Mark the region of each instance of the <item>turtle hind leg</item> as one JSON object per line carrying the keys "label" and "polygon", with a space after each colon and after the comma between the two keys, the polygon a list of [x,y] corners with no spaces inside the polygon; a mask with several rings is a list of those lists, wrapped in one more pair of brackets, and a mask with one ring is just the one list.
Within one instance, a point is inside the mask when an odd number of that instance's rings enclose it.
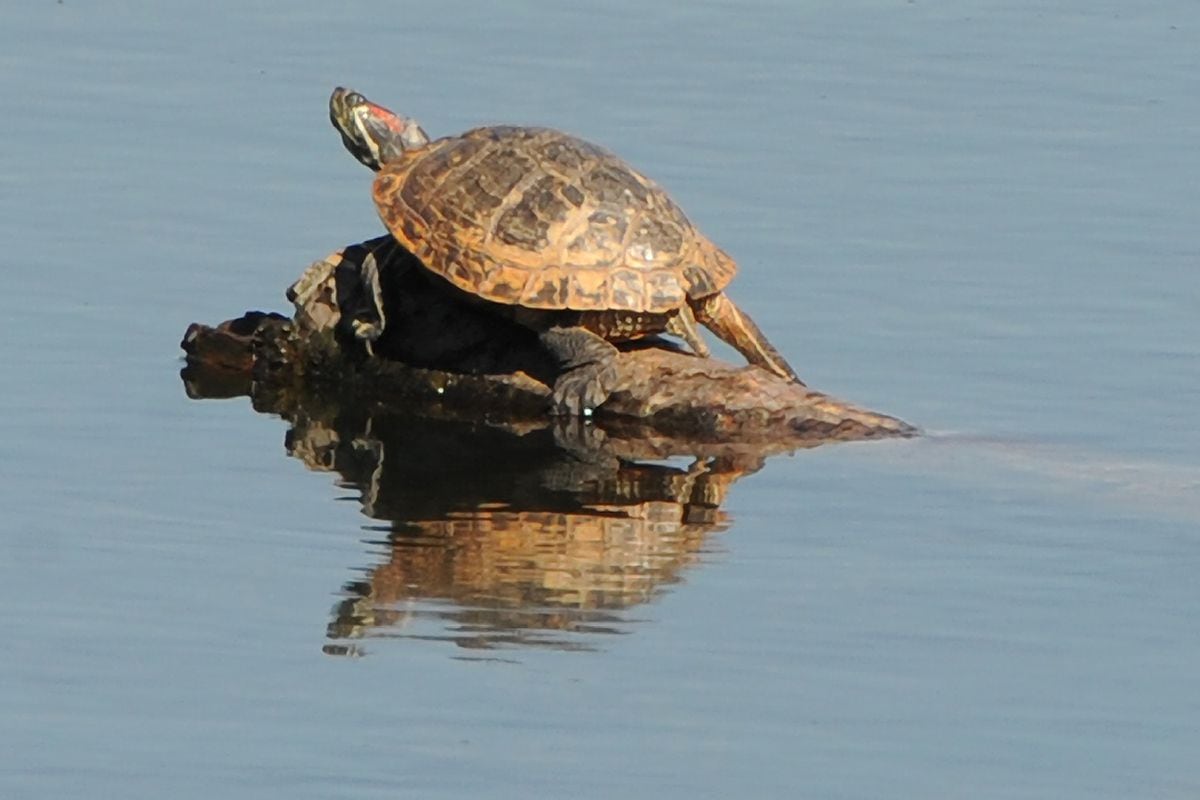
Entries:
{"label": "turtle hind leg", "polygon": [[582,327],[554,326],[538,334],[542,344],[558,361],[561,371],[553,385],[552,413],[560,415],[588,416],[607,399],[616,377],[614,360],[618,352],[614,346],[602,337]]}
{"label": "turtle hind leg", "polygon": [[761,367],[785,379],[801,385],[805,385],[785,359],[769,342],[753,321],[722,293],[718,292],[693,302],[693,308],[696,318],[723,340],[739,351],[750,363]]}
{"label": "turtle hind leg", "polygon": [[684,340],[695,355],[701,358],[708,358],[711,352],[703,339],[697,324],[697,320],[690,306],[684,305],[679,311],[667,320],[667,332]]}

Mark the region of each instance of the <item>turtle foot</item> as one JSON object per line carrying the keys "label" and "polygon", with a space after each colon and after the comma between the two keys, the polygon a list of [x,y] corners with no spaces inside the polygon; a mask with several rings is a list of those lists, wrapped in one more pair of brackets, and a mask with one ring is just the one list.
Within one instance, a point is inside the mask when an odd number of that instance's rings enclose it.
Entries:
{"label": "turtle foot", "polygon": [[558,415],[588,416],[606,400],[616,379],[616,371],[612,364],[618,352],[613,345],[598,335],[581,327],[553,327],[540,333],[541,342],[555,357],[563,370],[554,383],[551,413]]}
{"label": "turtle foot", "polygon": [[356,338],[365,341],[369,343],[378,340],[382,333],[382,322],[377,319],[361,318],[355,318],[350,320],[350,326]]}
{"label": "turtle foot", "polygon": [[611,387],[616,377],[616,372],[612,365],[607,363],[599,364],[594,363],[571,369],[559,376],[554,385],[551,412],[556,415],[589,416],[606,400],[611,392]]}

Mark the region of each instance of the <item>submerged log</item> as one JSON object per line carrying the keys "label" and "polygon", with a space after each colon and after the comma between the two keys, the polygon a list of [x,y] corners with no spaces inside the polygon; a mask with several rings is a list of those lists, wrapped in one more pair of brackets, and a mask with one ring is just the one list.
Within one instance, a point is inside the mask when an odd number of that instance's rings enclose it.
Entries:
{"label": "submerged log", "polygon": [[[192,324],[183,341],[193,379],[209,381],[194,392],[245,393],[277,402],[288,394],[335,393],[369,404],[380,404],[434,417],[549,425],[549,401],[556,370],[532,332],[448,291],[390,239],[382,238],[345,248],[313,264],[287,294],[297,308],[293,319],[257,311],[214,327]],[[695,452],[698,445],[757,445],[759,452],[785,450],[826,441],[915,436],[916,429],[901,420],[859,408],[752,366],[738,367],[719,360],[683,353],[666,340],[650,339],[624,349],[617,358],[614,392],[595,414],[594,423],[609,434],[668,452]],[[381,337],[366,344],[354,334],[365,325],[383,327]],[[363,271],[377,268],[382,296],[372,294]],[[220,389],[210,383],[219,375]]]}

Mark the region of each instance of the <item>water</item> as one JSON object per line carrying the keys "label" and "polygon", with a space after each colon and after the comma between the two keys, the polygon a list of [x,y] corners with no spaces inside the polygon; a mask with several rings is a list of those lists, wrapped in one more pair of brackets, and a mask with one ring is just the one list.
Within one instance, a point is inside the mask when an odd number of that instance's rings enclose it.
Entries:
{"label": "water", "polygon": [[[1200,15],[1192,3],[782,3],[575,7],[546,4],[383,6],[174,8],[131,2],[98,6],[65,0],[6,8],[0,34],[0,84],[8,101],[0,170],[0,227],[8,244],[5,318],[0,561],[9,642],[0,666],[0,789],[5,797],[260,797],[772,796],[1187,797],[1200,791],[1196,616],[1200,343],[1197,212],[1200,202]],[[812,385],[919,424],[935,435],[921,441],[819,448],[776,459],[735,481],[719,511],[688,528],[669,501],[657,527],[605,527],[558,506],[528,550],[486,550],[513,521],[497,508],[456,553],[428,513],[396,538],[359,498],[371,476],[306,469],[288,424],[252,413],[245,400],[189,402],[176,373],[185,325],[283,305],[282,291],[313,258],[378,232],[364,171],[344,153],[324,117],[324,100],[341,83],[416,117],[436,136],[492,120],[555,125],[608,145],[666,185],[699,225],[743,264],[732,292]],[[440,486],[448,499],[531,491],[510,450]],[[399,575],[386,615],[337,626],[364,583]],[[580,575],[609,589],[604,606],[563,616]],[[423,549],[447,572],[419,571]]]}

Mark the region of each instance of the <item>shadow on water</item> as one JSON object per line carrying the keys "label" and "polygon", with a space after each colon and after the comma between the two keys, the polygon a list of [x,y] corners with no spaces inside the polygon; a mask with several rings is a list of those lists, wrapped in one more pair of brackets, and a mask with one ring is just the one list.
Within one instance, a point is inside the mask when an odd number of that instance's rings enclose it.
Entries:
{"label": "shadow on water", "polygon": [[[343,599],[333,607],[324,651],[337,655],[362,655],[364,639],[395,638],[447,641],[468,650],[538,647],[566,650],[596,650],[601,636],[630,632],[633,609],[656,598],[700,561],[714,534],[727,529],[731,520],[719,509],[732,483],[762,468],[767,447],[694,444],[683,458],[679,441],[611,432],[575,421],[540,424],[467,423],[421,417],[407,411],[282,395],[251,397],[257,410],[287,419],[286,451],[312,469],[337,474],[339,485],[355,490],[383,556],[342,588]],[[221,375],[190,368],[183,371],[190,397],[226,397],[243,392],[245,385],[224,383]]]}

